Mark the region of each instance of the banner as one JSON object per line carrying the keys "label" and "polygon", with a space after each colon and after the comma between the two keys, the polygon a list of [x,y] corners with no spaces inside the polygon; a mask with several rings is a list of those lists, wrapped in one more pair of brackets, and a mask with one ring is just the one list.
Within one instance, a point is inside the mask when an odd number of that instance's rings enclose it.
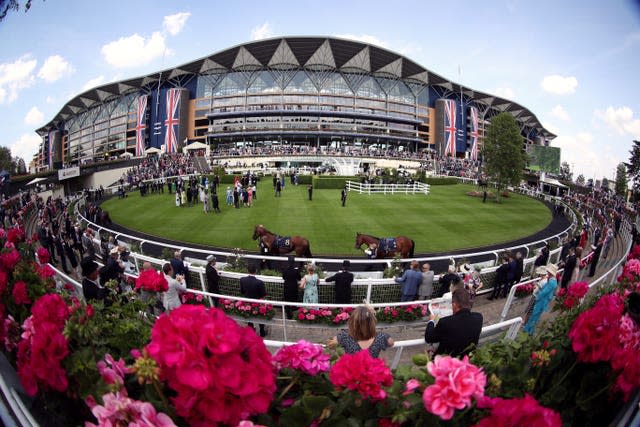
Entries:
{"label": "banner", "polygon": [[178,139],[180,123],[180,113],[181,89],[170,89],[166,91],[166,99],[165,142],[165,153],[174,153],[178,151]]}
{"label": "banner", "polygon": [[445,109],[444,114],[444,137],[445,145],[444,156],[456,156],[456,101],[447,99],[444,102]]}
{"label": "banner", "polygon": [[145,147],[146,114],[148,95],[143,95],[137,98],[137,112],[136,135],[135,156],[140,157],[144,155]]}
{"label": "banner", "polygon": [[78,167],[70,167],[72,168],[63,169],[59,169],[58,172],[58,179],[59,181],[70,178],[76,177],[80,175],[80,168]]}
{"label": "banner", "polygon": [[471,147],[470,158],[474,161],[478,159],[479,132],[478,109],[474,107],[469,107],[470,114],[471,118],[471,130],[470,137]]}

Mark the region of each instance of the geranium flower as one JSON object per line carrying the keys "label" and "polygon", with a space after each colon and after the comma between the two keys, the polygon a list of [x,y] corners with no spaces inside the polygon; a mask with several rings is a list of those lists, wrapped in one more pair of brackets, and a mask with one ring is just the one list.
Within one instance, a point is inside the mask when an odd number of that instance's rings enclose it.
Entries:
{"label": "geranium flower", "polygon": [[309,375],[316,375],[319,373],[328,371],[330,366],[330,356],[324,352],[322,346],[314,344],[304,340],[300,340],[295,344],[283,347],[276,353],[273,359],[279,369],[285,368],[289,368],[297,370]]}
{"label": "geranium flower", "polygon": [[152,270],[146,270],[142,271],[136,280],[135,289],[142,289],[151,292],[166,292],[168,289],[168,283],[163,273]]}
{"label": "geranium flower", "polygon": [[577,353],[578,361],[587,362],[609,361],[612,355],[611,349],[616,348],[618,341],[619,323],[624,307],[622,297],[616,294],[609,294],[600,298],[592,308],[581,313],[574,322],[569,332],[573,351]]}
{"label": "geranium flower", "polygon": [[131,373],[131,369],[127,368],[125,361],[121,358],[116,362],[111,355],[107,353],[104,357],[104,360],[97,362],[97,367],[99,372],[106,384],[117,384],[121,385],[124,384],[124,379],[125,375]]}
{"label": "geranium flower", "polygon": [[423,395],[423,401],[427,411],[436,415],[445,421],[452,418],[456,409],[462,409],[470,405],[472,397],[477,399],[483,396],[486,383],[486,376],[480,368],[468,362],[467,355],[461,360],[448,356],[436,356],[433,362],[427,364],[428,371],[435,378],[435,383],[424,390]]}
{"label": "geranium flower", "polygon": [[36,253],[38,259],[41,264],[45,264],[49,262],[50,258],[50,255],[48,250],[44,247],[39,247]]}
{"label": "geranium flower", "polygon": [[31,302],[28,293],[27,288],[27,284],[23,281],[18,281],[13,285],[13,289],[12,294],[14,301],[17,305],[30,304]]}
{"label": "geranium flower", "polygon": [[493,398],[484,397],[478,401],[478,408],[482,408],[491,409],[491,414],[480,421],[474,427],[518,427],[522,426],[551,427],[562,427],[562,420],[559,414],[551,409],[541,406],[536,399],[526,394],[524,398],[510,399]]}
{"label": "geranium flower", "polygon": [[417,379],[409,379],[405,385],[405,390],[403,393],[404,396],[411,394],[422,385],[421,384]]}
{"label": "geranium flower", "polygon": [[19,243],[24,240],[25,234],[24,236],[24,231],[20,228],[11,228],[7,233],[7,241],[14,244],[15,245]]}
{"label": "geranium flower", "polygon": [[0,254],[0,265],[7,271],[12,271],[20,260],[20,253],[14,248],[12,248],[8,251]]}
{"label": "geranium flower", "polygon": [[587,282],[576,282],[568,287],[566,291],[561,294],[559,293],[558,295],[562,301],[561,308],[568,310],[572,308],[579,303],[589,290],[589,286]]}
{"label": "geranium flower", "polygon": [[242,420],[256,414],[264,413],[269,409],[276,387],[271,355],[262,341],[251,328],[241,327],[220,310],[199,305],[183,305],[167,314],[160,315],[153,328],[151,342],[146,348],[148,353],[157,363],[170,388],[175,391],[174,403],[177,414],[184,417],[191,426],[217,423],[235,425]]}
{"label": "geranium flower", "polygon": [[102,395],[103,405],[97,405],[93,399],[87,399],[86,402],[91,409],[91,411],[98,421],[98,425],[88,422],[84,425],[88,427],[109,426],[118,426],[141,427],[146,426],[169,427],[175,427],[175,425],[169,416],[163,413],[157,413],[155,409],[150,403],[134,400],[128,397],[126,392],[119,392]]}
{"label": "geranium flower", "polygon": [[382,388],[391,386],[393,382],[393,377],[390,370],[383,360],[372,357],[368,351],[364,350],[353,354],[345,354],[335,363],[330,372],[330,379],[334,386],[340,388],[345,388],[356,391],[363,397],[375,401],[385,400],[386,396],[386,391]]}

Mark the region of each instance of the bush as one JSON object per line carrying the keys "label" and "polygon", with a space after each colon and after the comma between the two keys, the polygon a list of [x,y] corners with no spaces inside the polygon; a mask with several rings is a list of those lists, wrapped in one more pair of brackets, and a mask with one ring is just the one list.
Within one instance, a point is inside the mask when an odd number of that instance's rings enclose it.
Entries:
{"label": "bush", "polygon": [[355,181],[359,182],[361,178],[353,176],[351,177],[345,176],[313,176],[313,189],[340,189],[344,188],[347,180]]}
{"label": "bush", "polygon": [[459,183],[458,179],[454,177],[426,177],[421,181],[423,182],[430,185],[455,185]]}

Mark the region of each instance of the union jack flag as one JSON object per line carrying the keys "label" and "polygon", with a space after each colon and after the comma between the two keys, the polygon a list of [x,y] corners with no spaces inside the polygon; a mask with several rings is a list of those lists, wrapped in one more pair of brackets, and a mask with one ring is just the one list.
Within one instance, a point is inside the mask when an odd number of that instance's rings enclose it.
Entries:
{"label": "union jack flag", "polygon": [[180,92],[178,89],[169,89],[166,93],[166,106],[165,135],[165,153],[173,153],[177,152],[178,146],[177,134],[179,129],[179,118]]}
{"label": "union jack flag", "polygon": [[136,133],[136,137],[135,156],[138,157],[143,156],[144,152],[145,145],[144,141],[145,141],[146,117],[147,101],[148,97],[145,95],[141,95],[143,96],[138,97],[137,104],[137,116]]}
{"label": "union jack flag", "polygon": [[473,161],[478,159],[479,132],[478,119],[478,109],[474,107],[470,107],[471,119],[471,151],[470,156]]}
{"label": "union jack flag", "polygon": [[455,157],[456,153],[456,104],[455,100],[445,100],[444,134],[446,143],[444,154],[445,156],[450,155]]}
{"label": "union jack flag", "polygon": [[48,134],[48,165],[49,167],[53,167],[53,159],[55,152],[54,142],[55,136],[55,132],[51,130]]}

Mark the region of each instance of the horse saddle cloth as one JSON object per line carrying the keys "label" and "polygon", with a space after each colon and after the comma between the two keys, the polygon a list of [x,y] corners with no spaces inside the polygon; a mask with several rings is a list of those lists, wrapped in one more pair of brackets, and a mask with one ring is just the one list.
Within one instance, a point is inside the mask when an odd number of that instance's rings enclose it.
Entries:
{"label": "horse saddle cloth", "polygon": [[291,237],[289,236],[276,236],[276,237],[273,244],[275,248],[280,249],[291,249],[292,247]]}
{"label": "horse saddle cloth", "polygon": [[395,238],[383,238],[379,240],[379,249],[383,252],[392,252],[396,251],[397,247]]}

